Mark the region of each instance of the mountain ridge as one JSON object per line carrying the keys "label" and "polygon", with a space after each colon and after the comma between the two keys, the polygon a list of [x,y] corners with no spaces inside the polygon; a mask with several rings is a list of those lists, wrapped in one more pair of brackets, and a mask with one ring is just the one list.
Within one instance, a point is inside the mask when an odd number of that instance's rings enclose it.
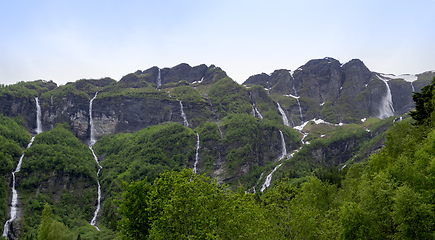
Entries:
{"label": "mountain ridge", "polygon": [[[31,133],[35,133],[39,121],[45,134],[36,137],[36,147],[43,137],[54,133],[57,126],[61,125],[70,132],[69,137],[78,139],[86,145],[91,141],[91,119],[94,126],[93,132],[97,141],[94,147],[103,167],[101,172],[102,206],[99,223],[116,231],[117,214],[112,201],[120,198],[122,182],[141,181],[147,177],[150,182],[162,172],[170,169],[195,168],[199,174],[205,174],[233,188],[241,188],[248,191],[263,190],[273,184],[273,180],[287,175],[298,181],[319,167],[342,168],[353,162],[363,160],[371,153],[379,151],[385,138],[385,131],[393,122],[393,115],[400,115],[412,109],[412,90],[416,91],[429,82],[433,72],[424,73],[411,83],[393,76],[370,71],[361,60],[356,59],[343,64],[332,58],[311,60],[293,72],[284,69],[276,70],[271,74],[252,75],[243,86],[232,80],[221,68],[214,66],[181,64],[171,68],[154,67],[127,74],[118,81],[110,78],[96,79],[85,79],[59,86],[51,81],[41,81],[25,82],[0,88],[0,113],[8,117],[18,119]],[[32,182],[32,186],[24,185],[29,196],[38,195],[32,189],[46,189],[44,185]],[[18,175],[33,176],[32,167],[27,167]],[[59,177],[54,173],[46,182],[56,183]],[[19,177],[18,187],[23,188],[24,177]],[[41,156],[41,161],[51,161],[49,156]],[[57,194],[46,198],[60,199]],[[89,111],[92,98],[92,115]],[[85,213],[91,213],[93,209],[87,209]],[[40,105],[38,114],[35,106]],[[387,113],[381,116],[381,110]],[[92,183],[93,189],[98,184]],[[55,185],[54,189],[62,188]]]}

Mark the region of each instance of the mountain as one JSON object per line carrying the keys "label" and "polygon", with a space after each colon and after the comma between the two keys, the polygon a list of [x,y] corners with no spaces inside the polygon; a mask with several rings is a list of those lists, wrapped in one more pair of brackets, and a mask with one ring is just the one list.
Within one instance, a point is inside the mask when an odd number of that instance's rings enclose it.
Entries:
{"label": "mountain", "polygon": [[[20,143],[22,150],[26,156],[23,161],[23,169],[17,173],[17,185],[24,221],[12,227],[11,236],[30,236],[37,228],[44,201],[52,203],[56,214],[62,219],[69,219],[73,215],[77,222],[69,223],[84,233],[92,231],[86,226],[98,201],[96,192],[101,184],[101,212],[97,212],[97,225],[104,231],[116,231],[119,216],[115,202],[122,197],[123,182],[147,180],[151,182],[166,170],[181,170],[189,167],[235,189],[241,189],[253,192],[262,191],[273,184],[273,179],[288,177],[298,183],[317,169],[342,168],[354,162],[362,161],[382,147],[386,129],[393,124],[394,115],[403,115],[413,108],[412,91],[420,91],[435,75],[434,71],[415,75],[397,76],[372,72],[358,58],[344,64],[332,58],[312,60],[294,71],[279,69],[270,74],[251,75],[242,85],[235,83],[220,67],[201,65],[192,67],[184,63],[171,68],[154,67],[125,75],[118,81],[110,78],[96,79],[84,79],[58,86],[54,82],[41,80],[0,87],[0,113],[11,118],[30,133],[36,134],[33,145],[27,149]],[[4,185],[12,183],[10,163],[5,171]],[[73,200],[82,194],[87,198],[77,204]],[[101,170],[93,159],[93,150],[101,166]],[[65,211],[66,204],[73,206]]]}
{"label": "mountain", "polygon": [[355,123],[366,117],[378,117],[383,118],[394,115],[401,115],[406,113],[415,106],[412,100],[412,92],[421,90],[423,86],[429,84],[435,73],[430,72],[414,75],[395,76],[373,72],[368,69],[360,59],[354,59],[344,64],[332,58],[310,60],[304,65],[293,71],[283,69],[275,71],[269,75],[264,73],[251,76],[242,84],[247,86],[253,84],[262,86],[279,101],[291,119],[292,126],[297,126],[308,120],[316,118],[333,123]]}

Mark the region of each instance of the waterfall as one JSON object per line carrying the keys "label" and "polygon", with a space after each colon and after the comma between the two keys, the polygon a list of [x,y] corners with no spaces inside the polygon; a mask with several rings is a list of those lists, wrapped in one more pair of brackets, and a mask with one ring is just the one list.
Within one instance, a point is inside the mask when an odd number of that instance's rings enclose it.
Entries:
{"label": "waterfall", "polygon": [[159,67],[158,71],[157,82],[156,86],[157,85],[156,89],[160,88],[161,86],[161,71]]}
{"label": "waterfall", "polygon": [[254,117],[259,117],[257,118],[263,119],[263,117],[257,108],[254,102],[252,105],[252,113]]}
{"label": "waterfall", "polygon": [[304,140],[308,135],[308,133],[304,133],[300,131],[300,132],[303,136],[301,140],[302,144],[306,144],[306,142],[304,142]]}
{"label": "waterfall", "polygon": [[35,97],[36,107],[36,111],[37,115],[36,122],[37,126],[35,132],[36,130],[36,134],[38,134],[42,132],[42,128],[41,115],[42,115],[41,113],[41,109],[39,101],[39,98],[37,97]]}
{"label": "waterfall", "polygon": [[413,82],[410,82],[412,88],[412,92],[415,92],[415,88],[414,87]]}
{"label": "waterfall", "polygon": [[93,108],[93,102],[96,97],[97,97],[98,93],[97,91],[94,96],[90,101],[89,108],[90,126],[90,145],[94,145],[96,141],[95,134],[95,130],[94,126],[92,110]]}
{"label": "waterfall", "polygon": [[196,133],[197,137],[196,148],[195,161],[193,169],[193,171],[196,175],[197,171],[197,165],[199,160],[199,156],[200,140],[199,135],[200,134]]}
{"label": "waterfall", "polygon": [[99,231],[101,230],[96,226],[96,223],[97,217],[101,207],[101,186],[99,180],[99,175],[100,171],[102,168],[96,155],[93,149],[93,146],[96,142],[95,134],[95,130],[92,112],[93,104],[94,99],[97,97],[98,92],[96,92],[94,97],[90,100],[89,106],[90,126],[90,142],[89,147],[98,166],[97,177],[98,189],[97,196],[98,194],[97,206],[94,213],[93,217],[90,223],[93,226]]}
{"label": "waterfall", "polygon": [[[5,225],[4,226],[3,235],[1,236],[8,238],[11,223],[17,218],[18,210],[17,203],[18,205],[18,194],[16,188],[16,176],[15,174],[19,172],[21,168],[22,162],[25,155],[24,152],[21,156],[14,172],[12,172],[12,198],[10,206],[11,206],[10,215],[10,219],[6,221]],[[31,138],[31,139],[26,149],[30,148],[32,145],[36,135]]]}
{"label": "waterfall", "polygon": [[222,141],[223,139],[223,133],[218,123],[215,124],[217,125],[221,138]]}
{"label": "waterfall", "polygon": [[391,90],[388,84],[387,80],[379,76],[377,77],[384,82],[387,88],[387,93],[385,97],[383,98],[379,111],[380,111],[379,118],[383,119],[388,117],[394,115],[394,111],[392,97]]}
{"label": "waterfall", "polygon": [[270,174],[268,174],[264,183],[262,186],[260,191],[262,192],[268,187],[269,187],[271,182],[273,173],[283,164],[281,163],[275,167]]}
{"label": "waterfall", "polygon": [[283,124],[286,126],[290,126],[289,125],[288,119],[285,113],[278,102],[277,103],[278,109],[281,115],[283,120]]}
{"label": "waterfall", "polygon": [[287,154],[285,140],[283,134],[281,130],[279,130],[281,138],[282,148],[282,153],[279,159],[277,160],[280,160],[284,158]]}
{"label": "waterfall", "polygon": [[[12,198],[10,206],[11,206],[10,217],[10,219],[6,221],[3,232],[2,236],[8,238],[11,223],[17,218],[18,212],[18,206],[17,208],[18,200],[18,193],[16,189],[16,176],[15,174],[19,172],[21,168],[22,162],[25,155],[24,152],[19,159],[19,161],[13,173],[12,171]],[[37,125],[35,130],[36,134],[42,133],[43,132],[42,128],[41,113],[41,109],[38,97],[35,97],[36,111],[36,123]],[[27,149],[31,147],[36,136],[36,135],[31,138],[31,139],[26,149]]]}
{"label": "waterfall", "polygon": [[[268,174],[264,183],[262,186],[260,191],[262,192],[268,187],[269,187],[271,182],[273,173],[283,164],[281,163],[275,167],[272,171],[272,172]],[[285,140],[283,134],[281,130],[279,130],[281,138],[282,147],[282,151],[281,155],[278,160],[284,159],[286,157],[287,153],[287,152],[285,144]],[[294,154],[290,155],[293,156]],[[261,176],[260,177],[261,179]]]}
{"label": "waterfall", "polygon": [[183,119],[184,123],[185,128],[186,127],[189,127],[189,123],[188,122],[187,117],[184,111],[183,105],[181,101],[179,101],[181,110],[181,115]]}
{"label": "waterfall", "polygon": [[294,80],[293,82],[293,86],[294,94],[295,94],[299,109],[301,122],[303,122],[303,118],[301,106],[300,102],[299,97],[297,94],[297,92],[294,85]]}

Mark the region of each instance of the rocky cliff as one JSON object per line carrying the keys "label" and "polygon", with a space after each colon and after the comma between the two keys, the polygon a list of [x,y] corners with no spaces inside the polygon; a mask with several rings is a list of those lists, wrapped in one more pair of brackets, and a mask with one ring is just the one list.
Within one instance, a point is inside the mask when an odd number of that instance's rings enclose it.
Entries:
{"label": "rocky cliff", "polygon": [[[146,178],[151,181],[166,169],[180,170],[185,167],[195,168],[197,173],[209,175],[220,183],[227,183],[231,187],[254,191],[265,188],[271,183],[272,173],[276,171],[274,177],[303,178],[319,167],[340,168],[351,162],[361,160],[382,147],[386,130],[393,122],[392,115],[401,115],[413,109],[412,92],[417,91],[430,82],[435,73],[429,72],[416,75],[395,76],[370,71],[361,60],[355,59],[343,64],[333,58],[325,58],[310,61],[294,71],[283,69],[277,70],[269,75],[264,73],[252,76],[241,85],[235,82],[219,67],[202,65],[192,67],[184,63],[171,68],[153,67],[127,74],[118,81],[110,78],[96,79],[83,79],[60,86],[51,81],[24,82],[0,88],[0,113],[9,117],[16,118],[33,134],[37,133],[37,118],[41,122],[44,133],[37,136],[34,147],[26,151],[27,158],[18,179],[19,190],[22,197],[32,199],[46,194],[55,204],[62,203],[61,195],[80,207],[81,215],[88,219],[93,212],[94,196],[97,185],[96,178],[100,179],[103,192],[101,222],[111,229],[116,229],[117,215],[113,200],[120,198],[122,182],[140,181]],[[100,175],[96,175],[96,164],[90,149],[81,143],[89,144],[91,136],[91,114],[93,125],[93,135],[98,141],[94,147],[103,167]],[[71,196],[87,194],[87,208],[83,209]],[[75,139],[75,146],[68,141],[60,147],[58,143],[63,139]],[[33,210],[31,204],[24,203],[28,216]],[[65,137],[61,137],[56,126],[60,126]],[[41,110],[41,117],[36,112],[38,103]],[[89,108],[92,99],[92,114]],[[88,169],[80,168],[88,164]]]}
{"label": "rocky cliff", "polygon": [[[415,75],[411,82],[409,77],[405,79],[400,76],[382,74],[370,71],[361,60],[355,59],[343,64],[332,58],[325,58],[310,61],[294,71],[279,69],[268,75],[264,73],[252,76],[245,81],[243,85],[260,85],[269,90],[270,94],[279,101],[292,121],[293,126],[301,124],[305,121],[315,118],[320,119],[333,123],[354,123],[363,118],[372,117],[379,117],[383,118],[393,115],[401,115],[413,108],[412,91],[420,91],[423,86],[429,84],[435,73],[431,72]],[[389,105],[387,97],[390,93],[392,97],[391,104],[387,109],[383,108],[385,104]],[[281,96],[286,96],[286,99]]]}

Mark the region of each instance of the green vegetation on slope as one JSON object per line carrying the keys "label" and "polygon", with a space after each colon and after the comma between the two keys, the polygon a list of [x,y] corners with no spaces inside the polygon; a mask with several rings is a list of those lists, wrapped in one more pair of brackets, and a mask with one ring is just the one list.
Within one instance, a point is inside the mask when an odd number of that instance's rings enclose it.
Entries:
{"label": "green vegetation on slope", "polygon": [[0,98],[3,97],[8,96],[12,96],[15,98],[34,98],[34,97],[39,95],[44,92],[54,89],[56,86],[55,82],[49,81],[37,80],[39,81],[25,82],[20,82],[16,84],[10,85],[5,86],[3,85],[0,86]]}
{"label": "green vegetation on slope", "polygon": [[218,118],[222,118],[231,113],[251,113],[251,105],[249,99],[249,94],[247,90],[242,86],[241,86],[228,77],[225,77],[214,83],[209,93],[209,97],[211,101],[215,108]]}
{"label": "green vegetation on slope", "polygon": [[252,195],[248,195],[241,192],[236,193],[228,192],[225,185],[219,185],[206,177],[194,174],[191,170],[185,169],[180,172],[165,172],[151,185],[146,180],[125,185],[125,190],[120,206],[120,212],[124,217],[120,222],[119,227],[121,239],[264,239],[273,238],[274,234],[269,231],[264,231],[269,225],[268,216],[255,201]]}
{"label": "green vegetation on slope", "polygon": [[100,181],[103,189],[105,199],[102,210],[104,215],[103,221],[112,229],[116,229],[118,218],[116,210],[113,204],[113,200],[120,198],[122,187],[122,181],[130,182],[144,180],[146,176],[149,181],[153,181],[158,175],[166,170],[172,169],[178,171],[186,167],[192,167],[194,161],[196,141],[196,135],[193,130],[176,123],[169,123],[164,125],[158,125],[144,129],[133,134],[127,133],[123,133],[104,137],[95,145],[95,149],[98,155],[103,157],[102,168]]}
{"label": "green vegetation on slope", "polygon": [[[22,124],[19,124],[20,120],[18,119],[13,120],[0,114],[0,175],[3,176],[0,180],[0,219],[2,223],[4,223],[8,217],[8,203],[10,192],[10,182],[12,178],[11,174],[15,169],[19,159],[23,152],[23,149],[26,147],[30,140],[30,134],[26,130]],[[3,224],[0,227],[1,232],[3,232]]]}
{"label": "green vegetation on slope", "polygon": [[17,187],[23,206],[25,217],[23,223],[26,229],[26,236],[30,237],[36,235],[36,231],[41,221],[41,214],[46,203],[49,203],[52,207],[57,220],[69,227],[75,231],[79,231],[79,228],[88,226],[88,221],[92,218],[97,196],[97,165],[89,148],[83,144],[68,130],[69,126],[60,124],[50,131],[41,133],[36,136],[32,146],[25,151],[25,157],[23,161],[21,170],[17,175],[18,182]]}

